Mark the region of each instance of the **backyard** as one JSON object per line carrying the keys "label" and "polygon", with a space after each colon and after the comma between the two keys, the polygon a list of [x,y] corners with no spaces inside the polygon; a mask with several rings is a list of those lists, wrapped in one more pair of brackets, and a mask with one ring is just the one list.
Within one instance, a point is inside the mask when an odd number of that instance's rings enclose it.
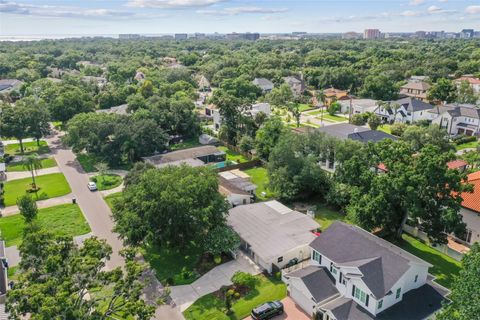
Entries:
{"label": "backyard", "polygon": [[170,145],[170,150],[173,151],[178,150],[191,148],[201,146],[199,139],[197,136],[194,137],[186,139],[181,142],[174,144]]}
{"label": "backyard", "polygon": [[[268,200],[274,196],[273,192],[268,189],[268,183],[269,183],[267,170],[262,167],[257,167],[249,169],[243,171],[251,177],[251,182],[257,185],[256,194],[257,198],[261,200]],[[262,195],[262,192],[265,192],[265,196]]]}
{"label": "backyard", "polygon": [[315,220],[320,224],[322,232],[323,231],[324,231],[334,222],[338,220],[340,221],[347,222],[347,217],[336,210],[335,210],[324,203],[322,202],[315,202],[316,211]]}
{"label": "backyard", "polygon": [[[38,223],[47,230],[57,235],[64,235],[72,237],[84,234],[90,232],[90,228],[88,224],[85,220],[81,211],[78,205],[70,204],[66,204],[62,205],[41,209],[40,209],[37,217]],[[0,218],[0,230],[3,238],[6,242],[6,246],[20,245],[22,238],[24,226],[24,218],[19,214],[9,216]]]}
{"label": "backyard", "polygon": [[456,146],[457,151],[469,148],[477,148],[479,145],[478,139],[477,141],[473,141],[457,145]]}
{"label": "backyard", "polygon": [[[28,171],[24,166],[23,162],[12,162],[7,165],[7,171],[9,172]],[[43,169],[49,168],[53,167],[57,167],[57,164],[54,158],[46,158],[40,160],[42,170]]]}
{"label": "backyard", "polygon": [[[31,141],[33,142],[25,142],[23,143],[24,151],[23,155],[26,155],[34,153],[40,154],[44,154],[50,152],[50,150],[46,142],[47,141],[40,141],[40,145],[38,146],[36,141]],[[4,151],[6,154],[13,155],[21,155],[20,146],[20,144],[16,143],[14,144],[10,144],[5,146]]]}
{"label": "backyard", "polygon": [[225,152],[226,154],[226,160],[229,161],[233,161],[239,163],[241,163],[250,161],[248,158],[238,152],[232,150],[227,147],[223,146],[219,146],[218,149]]}
{"label": "backyard", "polygon": [[217,297],[214,293],[204,296],[199,299],[183,313],[183,314],[187,320],[227,320],[232,319],[236,320],[245,318],[249,315],[252,309],[268,301],[277,300],[281,300],[286,297],[287,292],[285,284],[280,280],[266,277],[260,274],[258,277],[260,281],[246,296],[239,299],[233,303],[232,308],[233,313],[230,315],[225,315],[225,303]]}
{"label": "backyard", "polygon": [[[38,192],[31,192],[32,197],[36,200],[42,200],[62,196],[70,193],[71,189],[62,173],[55,173],[51,174],[43,175],[35,177],[37,186],[39,188]],[[5,206],[10,206],[15,205],[18,198],[26,193],[31,188],[32,178],[25,178],[23,179],[13,180],[9,181],[4,184],[4,202]]]}
{"label": "backyard", "polygon": [[104,175],[98,175],[90,178],[90,181],[92,181],[96,183],[98,190],[102,191],[103,190],[109,190],[117,187],[120,186],[123,180],[121,176],[114,174],[106,174]]}

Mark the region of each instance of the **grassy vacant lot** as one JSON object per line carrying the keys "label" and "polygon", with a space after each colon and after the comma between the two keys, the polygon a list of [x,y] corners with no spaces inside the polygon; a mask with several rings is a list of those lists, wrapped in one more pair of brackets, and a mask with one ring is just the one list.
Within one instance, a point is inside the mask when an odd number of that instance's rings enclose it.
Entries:
{"label": "grassy vacant lot", "polygon": [[332,223],[338,220],[341,221],[348,222],[346,216],[342,214],[323,203],[315,203],[316,209],[316,211],[315,220],[320,224],[322,231],[326,230]]}
{"label": "grassy vacant lot", "polygon": [[[267,171],[265,168],[261,167],[255,167],[257,168],[253,168],[245,170],[244,172],[248,174],[251,178],[252,184],[253,182],[256,186],[257,184],[256,195],[260,200],[267,200],[273,197],[273,192],[270,191],[267,186],[269,182]],[[262,192],[266,192],[266,197],[262,196]]]}
{"label": "grassy vacant lot", "polygon": [[[198,275],[193,272],[203,252],[200,248],[192,245],[191,247],[180,250],[176,250],[154,246],[147,246],[142,250],[143,255],[155,272],[158,280],[164,284],[167,283],[167,279],[173,279],[174,285],[190,284],[198,278]],[[186,271],[186,275],[185,273],[181,271]]]}
{"label": "grassy vacant lot", "polygon": [[[36,198],[37,194],[33,193],[31,194],[34,199],[41,200],[62,196],[70,193],[71,189],[62,173],[55,173],[51,174],[43,175],[35,177],[37,185],[40,189],[37,193],[39,198]],[[11,206],[16,204],[17,198],[25,194],[27,190],[31,188],[32,178],[25,178],[23,179],[13,180],[9,181],[4,184],[4,191],[5,189],[4,200],[5,206]]]}
{"label": "grassy vacant lot", "polygon": [[[23,171],[27,171],[29,170],[24,168],[23,162],[12,162],[7,165],[7,172]],[[42,169],[50,168],[55,166],[56,168],[57,164],[54,158],[47,158],[41,160],[41,165]]]}
{"label": "grassy vacant lot", "polygon": [[[37,142],[33,141],[35,142],[25,142],[23,143],[24,151],[24,155],[26,155],[34,153],[42,154],[50,152],[50,150],[46,142],[44,141],[40,141],[40,146],[37,145]],[[21,153],[20,148],[20,144],[16,143],[17,144],[10,144],[5,146],[5,148],[4,152],[11,155],[20,155]]]}
{"label": "grassy vacant lot", "polygon": [[109,195],[104,198],[104,199],[109,207],[112,208],[113,206],[114,201],[117,199],[121,199],[123,196],[122,192],[118,192]]}
{"label": "grassy vacant lot", "polygon": [[175,144],[174,144],[170,146],[170,150],[173,151],[183,149],[191,148],[201,146],[201,144],[200,144],[197,136],[187,139],[186,139],[182,142]]}
{"label": "grassy vacant lot", "polygon": [[183,314],[187,320],[209,320],[213,319],[218,320],[227,320],[232,319],[236,320],[245,318],[249,315],[252,309],[268,301],[285,299],[287,293],[286,286],[282,281],[259,275],[260,283],[244,297],[233,303],[232,310],[233,310],[233,314],[227,316],[223,310],[225,310],[225,304],[213,294],[207,295],[199,299],[183,313]]}
{"label": "grassy vacant lot", "polygon": [[477,148],[479,146],[479,142],[477,141],[471,141],[473,142],[469,142],[458,145],[456,145],[456,149],[458,150],[461,150],[469,148]]}
{"label": "grassy vacant lot", "polygon": [[238,163],[247,162],[249,161],[249,159],[241,154],[228,148],[224,146],[220,146],[217,148],[225,152],[227,157],[226,156],[227,161],[233,161]]}
{"label": "grassy vacant lot", "polygon": [[121,185],[122,181],[123,180],[121,176],[114,174],[108,174],[104,175],[98,175],[90,178],[90,181],[96,182],[96,183],[98,190],[107,190],[112,189]]}
{"label": "grassy vacant lot", "polygon": [[[41,209],[40,208],[37,219],[40,225],[44,228],[58,235],[64,235],[72,237],[90,232],[90,228],[88,224],[85,220],[81,211],[78,205],[70,204],[62,205]],[[6,242],[6,246],[18,245],[21,243],[24,226],[24,218],[19,214],[18,214],[0,218],[0,229],[3,237]]]}
{"label": "grassy vacant lot", "polygon": [[403,233],[403,241],[394,243],[403,249],[428,262],[434,266],[428,270],[429,272],[436,277],[436,282],[450,289],[455,275],[458,275],[462,265],[457,261],[427,245],[421,241]]}
{"label": "grassy vacant lot", "polygon": [[383,124],[385,125],[380,125],[377,129],[378,131],[382,131],[386,133],[391,134],[391,125],[387,124]]}

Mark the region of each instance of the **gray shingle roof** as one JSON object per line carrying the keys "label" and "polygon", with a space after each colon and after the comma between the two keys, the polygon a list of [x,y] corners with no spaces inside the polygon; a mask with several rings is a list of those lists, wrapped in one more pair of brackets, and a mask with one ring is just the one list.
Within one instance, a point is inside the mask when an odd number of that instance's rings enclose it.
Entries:
{"label": "gray shingle roof", "polygon": [[320,308],[328,310],[335,316],[336,320],[373,320],[374,318],[371,314],[361,307],[355,302],[351,299],[343,297],[341,297],[330,302],[326,304]]}
{"label": "gray shingle roof", "polygon": [[253,81],[254,84],[262,88],[270,88],[274,86],[273,82],[265,78],[255,78]]}
{"label": "gray shingle roof", "polygon": [[328,270],[324,267],[308,266],[308,267],[298,270],[286,275],[286,277],[291,278],[299,278],[305,285],[317,303],[319,303],[339,293],[335,285],[335,279],[331,275]]}
{"label": "gray shingle roof", "polygon": [[333,261],[336,266],[349,266],[358,267],[363,275],[362,279],[373,294],[378,298],[382,297],[389,292],[392,287],[403,275],[410,267],[410,263],[421,264],[421,265],[430,266],[429,264],[394,245],[358,227],[339,222],[335,222],[324,232],[310,244],[312,248]]}
{"label": "gray shingle roof", "polygon": [[393,102],[400,105],[403,105],[407,111],[414,112],[433,109],[435,107],[434,106],[428,103],[426,103],[420,100],[411,97],[407,97],[402,99],[400,99]]}
{"label": "gray shingle roof", "polygon": [[436,106],[433,109],[428,111],[428,112],[440,115],[441,114],[445,112],[447,112],[453,116],[455,117],[462,116],[478,119],[480,119],[480,109],[470,104],[450,104],[446,105]]}
{"label": "gray shingle roof", "polygon": [[322,132],[334,137],[341,139],[349,139],[358,141],[363,143],[372,142],[378,142],[384,139],[390,139],[394,140],[398,139],[394,136],[381,131],[372,130],[361,126],[357,126],[352,124],[346,123],[341,123],[339,124],[329,125],[316,129],[317,131]]}
{"label": "gray shingle roof", "polygon": [[225,153],[214,146],[200,146],[202,147],[197,147],[170,152],[149,157],[144,157],[143,159],[155,165],[170,163],[181,161],[188,161],[191,159],[197,159],[195,158],[211,155]]}

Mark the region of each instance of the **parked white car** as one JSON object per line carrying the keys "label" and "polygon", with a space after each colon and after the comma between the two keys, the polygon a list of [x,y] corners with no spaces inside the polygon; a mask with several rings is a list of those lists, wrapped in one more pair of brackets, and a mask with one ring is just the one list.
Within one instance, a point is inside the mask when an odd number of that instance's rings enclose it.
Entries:
{"label": "parked white car", "polygon": [[87,184],[89,190],[91,191],[95,191],[97,190],[97,186],[95,182],[89,182],[88,185]]}

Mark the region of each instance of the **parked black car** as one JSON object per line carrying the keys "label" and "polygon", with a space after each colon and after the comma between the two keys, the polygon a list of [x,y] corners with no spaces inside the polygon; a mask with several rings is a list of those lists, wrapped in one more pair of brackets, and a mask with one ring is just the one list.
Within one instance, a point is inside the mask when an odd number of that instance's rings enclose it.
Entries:
{"label": "parked black car", "polygon": [[251,315],[252,319],[257,320],[261,320],[270,319],[274,317],[283,313],[284,309],[283,304],[279,301],[271,301],[263,304],[259,306],[252,310]]}

